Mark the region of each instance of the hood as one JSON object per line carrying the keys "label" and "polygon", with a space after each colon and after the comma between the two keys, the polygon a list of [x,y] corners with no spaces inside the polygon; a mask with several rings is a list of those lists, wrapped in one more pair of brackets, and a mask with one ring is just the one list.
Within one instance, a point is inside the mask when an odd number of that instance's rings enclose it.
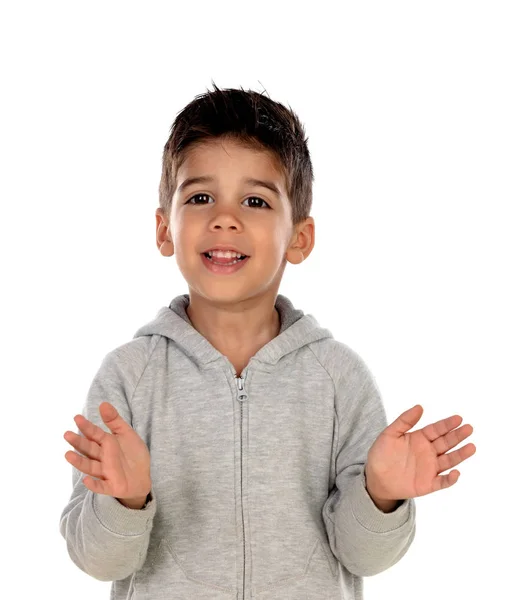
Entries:
{"label": "hood", "polygon": [[[183,294],[174,298],[169,306],[163,307],[159,310],[155,318],[137,330],[133,337],[160,335],[172,340],[196,363],[200,366],[204,366],[209,363],[224,358],[222,354],[203,336],[194,328],[186,312],[190,299],[188,294]],[[270,364],[276,364],[282,357],[311,343],[324,338],[332,338],[332,333],[327,329],[322,328],[311,314],[305,314],[301,309],[295,309],[291,302],[286,296],[278,294],[274,305],[280,316],[280,331],[278,335],[259,350],[255,355],[256,360]]]}

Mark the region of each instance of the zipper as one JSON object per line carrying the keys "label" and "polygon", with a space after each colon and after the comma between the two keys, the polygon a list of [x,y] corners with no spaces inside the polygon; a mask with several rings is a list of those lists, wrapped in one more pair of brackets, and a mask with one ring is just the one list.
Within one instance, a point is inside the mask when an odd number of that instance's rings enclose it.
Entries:
{"label": "zipper", "polygon": [[245,391],[244,380],[242,376],[235,376],[235,379],[238,390],[237,399],[240,403],[240,466],[241,504],[242,521],[243,531],[243,591],[241,600],[245,600],[245,560],[246,556],[245,547],[245,528],[244,517],[243,494],[243,467],[242,469],[243,461],[243,446],[242,442],[243,438],[243,403],[248,397]]}

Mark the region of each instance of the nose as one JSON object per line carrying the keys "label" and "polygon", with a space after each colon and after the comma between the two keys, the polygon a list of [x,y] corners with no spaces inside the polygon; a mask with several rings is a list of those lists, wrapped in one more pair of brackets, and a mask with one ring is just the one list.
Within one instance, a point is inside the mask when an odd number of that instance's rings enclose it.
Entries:
{"label": "nose", "polygon": [[220,224],[214,224],[213,227],[213,229],[227,229],[236,230],[239,228],[234,224],[229,224],[228,226],[224,226]]}
{"label": "nose", "polygon": [[228,210],[229,211],[222,211],[217,215],[213,218],[210,225],[213,230],[219,229],[232,230],[238,230],[242,229],[242,225],[238,218],[234,215],[232,211]]}

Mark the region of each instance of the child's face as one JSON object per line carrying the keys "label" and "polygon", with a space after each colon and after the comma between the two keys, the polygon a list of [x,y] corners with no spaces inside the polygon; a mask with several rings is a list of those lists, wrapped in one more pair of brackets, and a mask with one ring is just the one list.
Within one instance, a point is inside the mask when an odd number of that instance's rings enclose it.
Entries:
{"label": "child's face", "polygon": [[[291,209],[282,173],[278,170],[268,152],[256,152],[230,141],[212,140],[202,146],[194,147],[178,172],[169,223],[158,208],[156,212],[157,226],[157,244],[162,254],[169,257],[174,253],[179,269],[192,291],[210,300],[234,302],[272,290],[276,293],[287,261],[298,263],[310,253],[314,242],[312,217],[294,229],[292,224]],[[207,269],[200,254],[218,244],[231,244],[250,257],[237,272],[230,274],[216,274]],[[244,183],[245,177],[270,181],[278,188],[280,195],[265,187]],[[180,186],[187,178],[210,175],[214,181],[194,183],[180,190]],[[303,255],[299,249],[289,248],[297,239],[299,248],[303,245]]]}

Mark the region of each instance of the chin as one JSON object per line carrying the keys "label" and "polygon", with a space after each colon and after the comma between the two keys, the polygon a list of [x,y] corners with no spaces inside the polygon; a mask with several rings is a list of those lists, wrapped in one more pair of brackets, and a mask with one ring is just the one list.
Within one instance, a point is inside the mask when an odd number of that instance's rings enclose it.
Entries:
{"label": "chin", "polygon": [[251,281],[246,281],[238,282],[237,280],[233,282],[215,281],[211,281],[204,282],[200,280],[197,282],[192,282],[187,280],[188,286],[192,294],[210,302],[228,304],[234,304],[251,298],[261,294],[263,289],[257,289],[253,286]]}
{"label": "chin", "polygon": [[223,302],[227,303],[240,301],[251,295],[251,289],[246,289],[241,286],[230,286],[218,284],[213,284],[213,285],[193,287],[194,292],[207,300],[215,302]]}

